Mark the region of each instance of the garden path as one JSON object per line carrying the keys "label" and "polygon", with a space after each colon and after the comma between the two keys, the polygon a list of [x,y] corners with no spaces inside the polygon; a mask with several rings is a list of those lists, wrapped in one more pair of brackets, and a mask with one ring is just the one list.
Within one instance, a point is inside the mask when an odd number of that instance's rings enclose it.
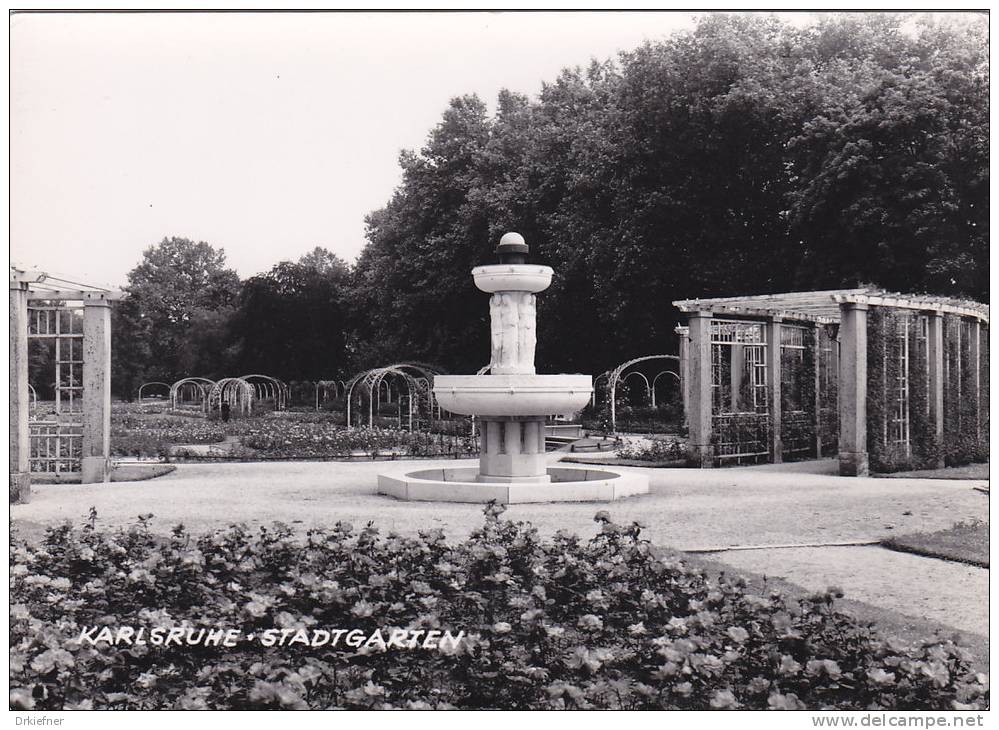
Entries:
{"label": "garden path", "polygon": [[[544,535],[563,528],[588,536],[596,530],[592,518],[598,509],[608,509],[617,522],[640,521],[648,526],[645,534],[656,543],[682,549],[713,547],[875,540],[905,532],[941,530],[965,520],[988,520],[988,496],[974,489],[989,483],[965,480],[842,478],[828,473],[825,461],[806,466],[796,465],[704,470],[678,469],[643,470],[651,476],[652,494],[608,504],[574,503],[511,506],[505,517],[532,521]],[[483,521],[480,505],[400,502],[374,493],[377,473],[405,468],[405,462],[271,462],[267,463],[181,464],[176,472],[151,481],[79,485],[34,485],[31,504],[10,506],[14,524],[29,534],[68,519],[80,523],[94,505],[102,525],[121,526],[133,524],[138,514],[154,513],[153,529],[165,533],[178,522],[197,533],[235,522],[263,524],[279,520],[299,529],[328,526],[341,519],[360,525],[372,520],[383,529],[406,533],[440,526],[453,540],[464,537]],[[987,571],[869,548],[818,548],[715,553],[714,558],[735,567],[776,575],[809,588],[840,585],[850,597],[910,615],[936,616],[955,602],[955,590],[970,614],[940,621],[959,627],[987,626]],[[474,465],[475,460],[416,461],[423,469],[438,465]],[[841,550],[866,550],[880,558],[849,559]],[[933,599],[913,601],[910,589]]]}

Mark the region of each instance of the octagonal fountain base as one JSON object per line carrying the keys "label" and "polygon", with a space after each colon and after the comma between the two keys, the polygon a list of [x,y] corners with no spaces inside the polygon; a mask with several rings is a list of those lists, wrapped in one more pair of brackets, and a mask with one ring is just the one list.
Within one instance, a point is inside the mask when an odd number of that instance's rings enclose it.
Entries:
{"label": "octagonal fountain base", "polygon": [[498,482],[478,481],[479,469],[475,467],[426,469],[378,476],[378,493],[409,501],[484,503],[494,500],[502,504],[563,502],[605,502],[650,492],[648,476],[629,472],[623,473],[594,468],[553,466],[547,469],[548,481],[518,482]]}

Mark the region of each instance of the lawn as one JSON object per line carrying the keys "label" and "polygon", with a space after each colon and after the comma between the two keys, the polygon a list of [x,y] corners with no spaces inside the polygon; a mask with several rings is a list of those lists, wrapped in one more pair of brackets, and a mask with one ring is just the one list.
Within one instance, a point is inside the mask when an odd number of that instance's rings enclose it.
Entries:
{"label": "lawn", "polygon": [[961,522],[946,530],[928,533],[916,533],[886,539],[882,544],[890,549],[953,561],[989,568],[989,524],[979,520],[966,522]]}
{"label": "lawn", "polygon": [[947,467],[939,469],[918,470],[874,475],[880,478],[907,478],[942,479],[989,480],[989,462],[984,463],[976,463],[955,467]]}
{"label": "lawn", "polygon": [[[116,466],[111,474],[111,482],[132,482],[149,480],[175,471],[176,467],[172,464],[147,463],[143,464],[121,464]],[[32,482],[38,484],[62,483],[67,484],[78,484],[82,482],[78,473],[68,478],[59,478],[53,474],[40,473],[32,475]]]}

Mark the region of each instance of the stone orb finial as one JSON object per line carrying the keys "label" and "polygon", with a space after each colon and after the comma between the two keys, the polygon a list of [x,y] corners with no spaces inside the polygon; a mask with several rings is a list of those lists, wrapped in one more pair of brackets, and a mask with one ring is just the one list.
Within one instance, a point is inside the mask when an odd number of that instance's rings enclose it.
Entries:
{"label": "stone orb finial", "polygon": [[496,249],[496,252],[499,256],[501,263],[520,264],[525,263],[527,254],[529,249],[525,242],[524,238],[519,233],[513,232],[508,232],[502,236],[499,244]]}
{"label": "stone orb finial", "polygon": [[509,232],[504,234],[500,240],[500,245],[509,245],[513,244],[520,245],[527,245],[522,235],[516,232]]}

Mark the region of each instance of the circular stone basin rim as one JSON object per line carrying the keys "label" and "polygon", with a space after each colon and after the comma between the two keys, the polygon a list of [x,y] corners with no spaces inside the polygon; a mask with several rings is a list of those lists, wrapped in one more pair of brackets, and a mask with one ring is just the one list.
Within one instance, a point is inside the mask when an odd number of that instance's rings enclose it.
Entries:
{"label": "circular stone basin rim", "polygon": [[463,503],[483,504],[492,501],[504,504],[578,502],[609,502],[650,492],[648,476],[634,472],[619,473],[596,468],[555,466],[546,469],[551,482],[502,482],[476,481],[480,469],[472,467],[428,469],[379,475],[377,492],[407,501]]}
{"label": "circular stone basin rim", "polygon": [[[478,481],[479,467],[454,467],[456,468],[427,469],[404,473],[407,479],[475,486],[485,486],[490,485],[527,487],[532,484],[528,482],[513,483],[496,481]],[[576,482],[599,481],[611,479],[619,479],[622,474],[599,468],[571,467],[550,467],[546,470],[551,481],[544,484],[558,484]]]}
{"label": "circular stone basin rim", "polygon": [[489,293],[506,292],[504,291],[537,293],[547,289],[550,284],[554,272],[551,267],[546,266],[519,264],[501,264],[484,266],[473,268],[472,273],[476,287],[482,291]]}

